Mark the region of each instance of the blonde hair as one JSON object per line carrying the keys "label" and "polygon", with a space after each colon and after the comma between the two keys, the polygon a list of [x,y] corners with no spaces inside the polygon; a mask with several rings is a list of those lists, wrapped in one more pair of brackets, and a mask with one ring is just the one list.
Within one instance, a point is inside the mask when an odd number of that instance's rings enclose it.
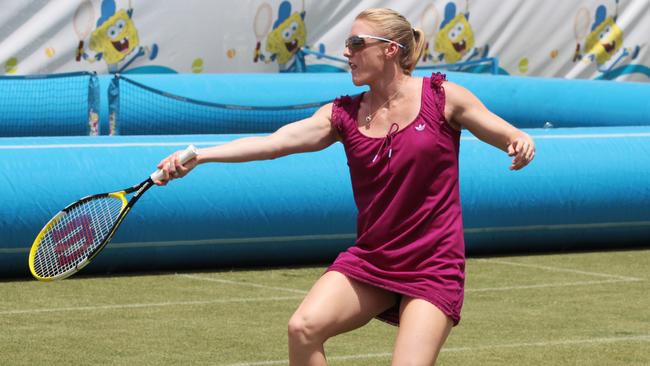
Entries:
{"label": "blonde hair", "polygon": [[410,75],[415,67],[423,52],[425,44],[422,30],[412,28],[411,23],[401,14],[391,9],[385,8],[372,8],[362,11],[355,19],[367,21],[376,25],[385,34],[379,34],[376,36],[381,36],[394,41],[404,46],[401,52],[399,63],[405,74]]}

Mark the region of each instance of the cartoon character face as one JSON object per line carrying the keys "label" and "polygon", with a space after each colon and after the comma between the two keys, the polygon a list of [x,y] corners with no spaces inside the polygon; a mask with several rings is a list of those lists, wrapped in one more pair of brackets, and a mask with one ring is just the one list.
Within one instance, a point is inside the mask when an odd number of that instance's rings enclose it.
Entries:
{"label": "cartoon character face", "polygon": [[306,44],[306,28],[303,20],[301,16],[298,12],[295,12],[275,28],[269,35],[267,39],[266,50],[277,55],[277,62],[280,64],[286,64],[298,50]]}
{"label": "cartoon character face", "polygon": [[600,24],[587,36],[586,43],[586,49],[588,53],[595,55],[597,64],[600,65],[606,62],[621,48],[623,41],[623,33],[620,27],[617,25],[612,17],[608,17]]}
{"label": "cartoon character face", "polygon": [[474,47],[474,39],[472,29],[464,14],[461,13],[457,15],[442,28],[440,30],[436,35],[434,49],[438,52],[444,54],[446,62],[451,63],[457,62],[470,50]]}
{"label": "cartoon character face", "polygon": [[102,53],[104,58],[108,64],[116,64],[122,60],[140,45],[136,27],[130,17],[124,9],[121,9],[108,19],[92,33],[90,40],[90,47],[94,52]]}

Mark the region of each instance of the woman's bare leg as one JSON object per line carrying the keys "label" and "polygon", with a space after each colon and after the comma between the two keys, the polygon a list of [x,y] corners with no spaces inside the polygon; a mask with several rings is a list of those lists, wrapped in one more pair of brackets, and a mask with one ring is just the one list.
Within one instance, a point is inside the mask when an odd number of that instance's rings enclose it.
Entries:
{"label": "woman's bare leg", "polygon": [[453,324],[452,320],[448,317],[436,306],[425,300],[403,297],[400,307],[400,325],[395,345],[392,366],[421,366],[429,366],[434,365],[441,348],[451,331]]}
{"label": "woman's bare leg", "polygon": [[396,295],[388,291],[365,284],[349,278],[338,272],[331,271],[324,274],[315,284],[291,318],[288,325],[290,365],[299,366],[306,366],[327,365],[323,345],[328,338],[363,326],[380,313],[395,305],[397,299]]}

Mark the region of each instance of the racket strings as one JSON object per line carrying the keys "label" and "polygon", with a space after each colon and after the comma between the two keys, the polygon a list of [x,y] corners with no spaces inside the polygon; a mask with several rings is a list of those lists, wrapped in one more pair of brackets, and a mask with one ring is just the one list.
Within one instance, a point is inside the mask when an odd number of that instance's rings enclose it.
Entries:
{"label": "racket strings", "polygon": [[93,251],[98,248],[109,234],[112,227],[118,219],[123,206],[122,200],[116,197],[108,196],[103,196],[85,202],[64,213],[61,218],[44,233],[34,257],[34,269],[37,274],[44,278],[56,277],[73,269],[90,256]]}

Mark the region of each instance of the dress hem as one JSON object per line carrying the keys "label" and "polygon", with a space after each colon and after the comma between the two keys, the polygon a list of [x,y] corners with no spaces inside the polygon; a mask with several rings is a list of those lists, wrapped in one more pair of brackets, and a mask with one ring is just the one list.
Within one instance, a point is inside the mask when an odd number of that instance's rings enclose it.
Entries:
{"label": "dress hem", "polygon": [[[442,300],[437,296],[434,298],[428,297],[420,292],[405,288],[402,289],[389,286],[374,282],[370,279],[366,278],[352,270],[344,266],[334,264],[326,270],[326,272],[335,271],[360,282],[389,291],[396,294],[424,300],[435,306],[453,322],[453,326],[459,325],[460,319],[460,315],[450,310],[448,304]],[[394,326],[399,326],[399,314],[395,314],[395,316],[385,316],[392,308],[376,317],[377,319]]]}

